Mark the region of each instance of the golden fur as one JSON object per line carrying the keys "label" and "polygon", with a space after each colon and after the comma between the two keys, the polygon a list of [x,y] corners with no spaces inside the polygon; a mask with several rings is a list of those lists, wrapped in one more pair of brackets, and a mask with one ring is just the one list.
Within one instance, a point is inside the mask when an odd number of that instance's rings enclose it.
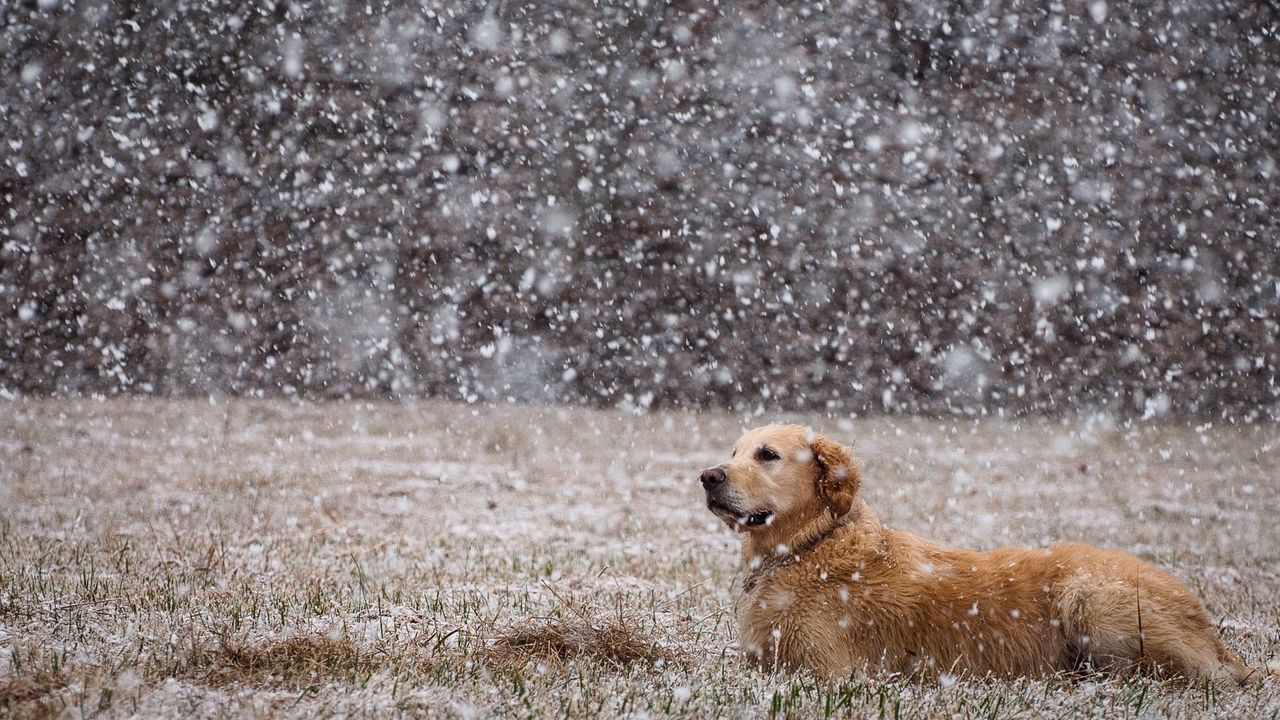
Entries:
{"label": "golden fur", "polygon": [[1235,683],[1279,672],[1248,667],[1221,643],[1204,608],[1191,591],[1170,574],[1124,552],[1074,543],[1043,549],[1003,548],[985,552],[942,547],[914,534],[884,527],[859,496],[860,472],[847,448],[797,425],[770,425],[750,431],[736,443],[731,461],[701,474],[710,510],[743,535],[743,558],[747,569],[737,610],[743,648],[763,665],[807,669],[831,679],[855,672],[886,671],[912,675],[1033,676],[1089,669]]}

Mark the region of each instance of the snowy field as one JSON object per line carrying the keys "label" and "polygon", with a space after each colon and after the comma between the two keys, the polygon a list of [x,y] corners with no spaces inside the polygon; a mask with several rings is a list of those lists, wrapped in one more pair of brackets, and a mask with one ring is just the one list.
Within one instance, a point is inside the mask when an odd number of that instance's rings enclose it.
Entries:
{"label": "snowy field", "polygon": [[736,539],[704,510],[696,472],[723,459],[742,426],[768,419],[798,419],[853,445],[865,464],[864,493],[885,522],[951,543],[983,547],[1078,540],[1127,549],[1174,572],[1202,596],[1229,644],[1253,664],[1280,652],[1280,430],[1272,426],[1132,426],[1097,417],[1069,421],[776,418],[420,404],[130,401],[63,401],[0,403],[0,716],[384,716],[394,713],[458,717],[547,716],[1176,717],[1279,717],[1280,687],[1230,691],[1130,681],[961,682],[943,686],[864,677],[829,685],[803,675],[769,674],[747,666],[737,656],[731,601],[738,559]]}

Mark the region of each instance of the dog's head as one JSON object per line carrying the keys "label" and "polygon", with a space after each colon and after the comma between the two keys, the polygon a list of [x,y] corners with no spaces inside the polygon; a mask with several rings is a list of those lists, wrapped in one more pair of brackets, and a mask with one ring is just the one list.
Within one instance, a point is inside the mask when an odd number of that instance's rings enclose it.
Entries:
{"label": "dog's head", "polygon": [[736,442],[729,462],[703,471],[700,476],[709,509],[733,529],[742,532],[768,531],[786,537],[787,532],[826,512],[837,518],[851,511],[860,481],[860,474],[850,452],[840,444],[797,425],[768,425],[749,431]]}

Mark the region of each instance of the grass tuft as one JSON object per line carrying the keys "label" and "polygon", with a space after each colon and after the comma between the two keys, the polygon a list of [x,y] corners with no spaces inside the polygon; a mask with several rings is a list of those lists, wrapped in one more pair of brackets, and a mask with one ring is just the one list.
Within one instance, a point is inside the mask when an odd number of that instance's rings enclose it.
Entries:
{"label": "grass tuft", "polygon": [[324,636],[298,636],[287,639],[256,644],[224,640],[215,647],[202,652],[193,653],[189,660],[188,673],[208,685],[217,687],[237,684],[303,686],[340,680],[357,681],[368,677],[384,666],[382,659],[345,638],[334,639]]}
{"label": "grass tuft", "polygon": [[591,621],[584,618],[574,618],[569,620],[549,619],[524,621],[502,634],[486,649],[485,658],[491,662],[503,665],[523,665],[536,660],[560,662],[591,658],[619,668],[638,664],[657,665],[679,662],[681,657],[672,650],[665,648],[632,625],[618,619]]}
{"label": "grass tuft", "polygon": [[66,686],[68,682],[64,674],[46,671],[24,674],[0,680],[0,716],[5,715],[3,711],[14,710],[19,705],[43,698]]}

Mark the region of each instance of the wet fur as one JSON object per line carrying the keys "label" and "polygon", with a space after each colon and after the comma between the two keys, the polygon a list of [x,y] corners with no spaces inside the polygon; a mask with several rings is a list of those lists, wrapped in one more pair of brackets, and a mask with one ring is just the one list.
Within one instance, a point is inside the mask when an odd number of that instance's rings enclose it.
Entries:
{"label": "wet fur", "polygon": [[[797,426],[769,426],[747,433],[735,447],[734,459],[721,466],[729,480],[716,496],[746,511],[767,508],[776,512],[768,527],[747,528],[721,517],[744,534],[743,557],[747,571],[737,609],[742,645],[749,655],[768,667],[808,668],[820,676],[839,678],[857,672],[887,671],[911,675],[1040,676],[1063,671],[1096,670],[1236,683],[1280,672],[1248,667],[1221,643],[1204,608],[1191,591],[1170,574],[1124,552],[1074,543],[1043,549],[1005,548],[984,552],[943,547],[914,534],[885,527],[857,494],[861,478],[856,462],[842,445]],[[762,446],[777,448],[783,459],[762,464],[752,456]]]}

